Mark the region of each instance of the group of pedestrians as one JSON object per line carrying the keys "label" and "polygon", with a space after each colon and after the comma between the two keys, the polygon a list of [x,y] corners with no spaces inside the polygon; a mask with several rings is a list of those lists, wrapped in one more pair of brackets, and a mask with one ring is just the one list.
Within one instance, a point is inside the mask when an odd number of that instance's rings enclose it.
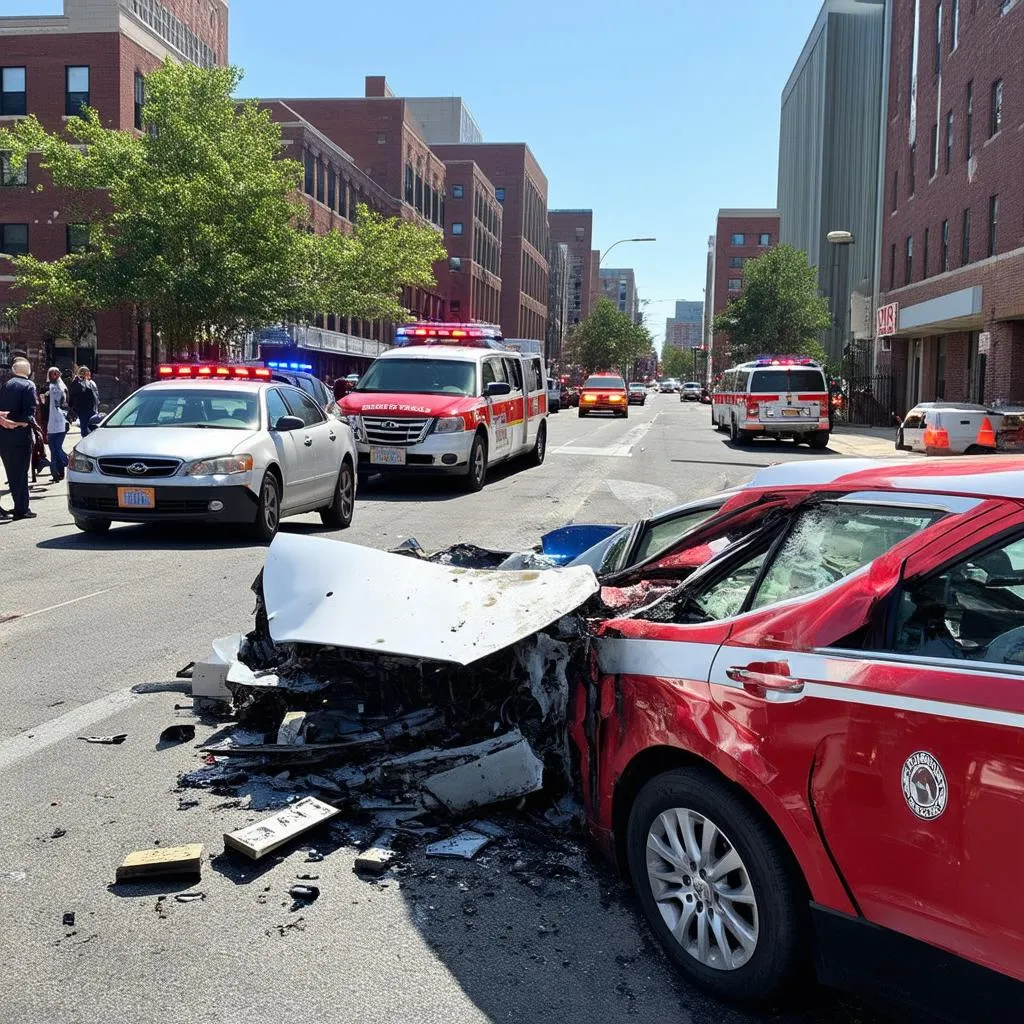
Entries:
{"label": "group of pedestrians", "polygon": [[49,447],[49,463],[53,482],[63,481],[69,463],[64,445],[70,424],[77,417],[83,438],[92,430],[92,420],[99,410],[98,390],[88,367],[80,367],[69,388],[65,385],[58,367],[49,367],[45,392],[41,396],[31,378],[32,368],[27,358],[19,357],[12,361],[12,376],[0,386],[0,455],[14,504],[13,512],[0,507],[0,519],[24,520],[37,517],[29,508],[29,474],[35,458],[44,444]]}

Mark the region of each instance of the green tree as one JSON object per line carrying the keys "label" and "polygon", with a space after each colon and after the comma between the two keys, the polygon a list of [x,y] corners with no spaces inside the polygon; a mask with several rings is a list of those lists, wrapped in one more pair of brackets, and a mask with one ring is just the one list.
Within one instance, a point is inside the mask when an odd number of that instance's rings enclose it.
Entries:
{"label": "green tree", "polygon": [[714,331],[729,334],[733,361],[738,362],[763,353],[801,354],[824,360],[825,354],[818,337],[832,322],[826,299],[819,295],[817,269],[809,265],[806,253],[787,245],[778,245],[745,265],[743,291],[714,320]]}
{"label": "green tree", "polygon": [[651,349],[651,336],[643,325],[635,323],[629,315],[618,310],[608,298],[601,298],[595,305],[588,316],[576,327],[569,342],[572,361],[584,367],[587,372],[616,369],[627,381],[631,375],[634,363]]}
{"label": "green tree", "polygon": [[674,378],[681,381],[692,379],[692,354],[676,346],[666,345],[663,349],[661,363],[663,377]]}
{"label": "green tree", "polygon": [[282,157],[281,129],[254,101],[240,104],[232,97],[242,77],[238,68],[204,69],[168,61],[146,78],[145,134],[106,129],[91,108],[68,120],[62,133],[48,133],[33,116],[0,130],[0,150],[10,150],[16,165],[37,151],[56,188],[71,190],[65,217],[88,225],[88,246],[50,263],[25,255],[12,260],[21,309],[47,307],[56,322],[122,303],[134,304],[149,321],[171,354],[178,354],[199,342],[214,346],[260,326],[324,311],[362,318],[405,318],[398,299],[403,285],[431,286],[433,263],[446,255],[438,234],[432,229],[359,210],[353,235],[307,233],[308,210],[298,191],[302,181],[302,165]]}

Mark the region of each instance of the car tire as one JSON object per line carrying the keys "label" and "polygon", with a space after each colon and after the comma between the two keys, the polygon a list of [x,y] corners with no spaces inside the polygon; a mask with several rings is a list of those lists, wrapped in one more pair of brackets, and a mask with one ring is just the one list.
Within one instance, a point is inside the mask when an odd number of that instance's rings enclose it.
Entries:
{"label": "car tire", "polygon": [[813,450],[826,450],[830,436],[829,431],[825,430],[819,430],[811,433],[808,439],[808,443]]}
{"label": "car tire", "polygon": [[97,535],[106,533],[111,528],[111,520],[92,517],[74,517],[74,523],[77,528],[84,533]]}
{"label": "car tire", "polygon": [[[809,941],[807,894],[789,850],[759,810],[726,781],[706,769],[680,769],[656,776],[641,789],[630,811],[625,839],[629,875],[648,923],[673,962],[688,980],[720,999],[761,1006],[782,997],[807,973]],[[716,881],[705,876],[728,855],[737,866]],[[702,842],[709,827],[717,832],[706,854]],[[693,843],[693,861],[686,856],[687,835]],[[729,898],[737,892],[743,892],[744,899]]]}
{"label": "car tire", "polygon": [[581,418],[585,418],[587,414],[587,413],[582,407],[578,409],[578,417]]}
{"label": "car tire", "polygon": [[345,529],[350,526],[353,518],[356,489],[355,475],[350,461],[346,458],[343,462],[337,478],[331,504],[319,510],[319,514],[323,525],[335,529]]}
{"label": "car tire", "polygon": [[470,452],[467,472],[463,480],[464,489],[471,493],[478,492],[483,488],[486,481],[487,465],[487,442],[483,434],[478,433],[475,437]]}
{"label": "car tire", "polygon": [[281,493],[279,484],[276,477],[271,471],[267,470],[264,475],[260,490],[256,515],[252,528],[252,535],[259,541],[265,543],[271,543],[276,535],[280,522]]}
{"label": "car tire", "polygon": [[549,404],[549,413],[554,414],[559,412],[561,407],[559,402],[553,402]]}
{"label": "car tire", "polygon": [[547,447],[547,433],[546,424],[542,421],[538,428],[537,438],[534,446],[531,450],[529,456],[530,464],[534,466],[538,466],[542,465],[545,459]]}

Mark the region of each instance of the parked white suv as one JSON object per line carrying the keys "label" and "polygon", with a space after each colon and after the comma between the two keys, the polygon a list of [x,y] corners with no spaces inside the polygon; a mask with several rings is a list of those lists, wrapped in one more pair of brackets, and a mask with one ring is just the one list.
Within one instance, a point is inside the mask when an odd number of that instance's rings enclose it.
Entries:
{"label": "parked white suv", "polygon": [[342,529],[352,522],[356,489],[356,450],[350,425],[328,417],[315,401],[299,388],[269,380],[269,372],[228,366],[218,376],[166,379],[142,387],[117,406],[72,452],[68,471],[68,505],[77,527],[88,533],[106,532],[112,521],[145,522],[181,521],[242,524],[261,541],[273,539],[281,517],[318,510],[325,525]]}

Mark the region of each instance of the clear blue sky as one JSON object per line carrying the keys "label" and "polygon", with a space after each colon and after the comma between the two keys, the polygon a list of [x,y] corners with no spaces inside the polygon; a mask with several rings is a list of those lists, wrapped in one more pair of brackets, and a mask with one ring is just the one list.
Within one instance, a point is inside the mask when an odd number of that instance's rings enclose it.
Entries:
{"label": "clear blue sky", "polygon": [[[775,206],[780,93],[820,8],[820,0],[632,0],[628,2],[565,0],[475,0],[440,5],[402,0],[383,5],[326,0],[231,0],[230,58],[247,72],[242,91],[248,95],[362,96],[364,75],[385,74],[396,95],[460,95],[467,101],[488,141],[527,141],[549,179],[549,206],[593,208],[596,246],[603,250],[622,236],[657,236],[658,243],[619,246],[609,262],[634,268],[650,324],[659,342],[674,299],[702,299],[707,241],[719,207]],[[36,13],[60,9],[59,0],[0,0],[3,13]]]}

